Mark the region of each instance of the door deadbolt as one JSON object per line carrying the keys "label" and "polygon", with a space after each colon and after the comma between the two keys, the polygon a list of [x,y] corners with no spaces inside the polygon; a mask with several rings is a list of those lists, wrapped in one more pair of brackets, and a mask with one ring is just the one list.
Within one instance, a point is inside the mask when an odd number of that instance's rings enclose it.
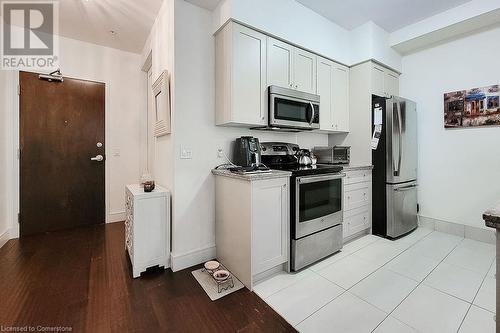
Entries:
{"label": "door deadbolt", "polygon": [[99,148],[103,147],[103,144],[101,142],[97,142],[96,146]]}

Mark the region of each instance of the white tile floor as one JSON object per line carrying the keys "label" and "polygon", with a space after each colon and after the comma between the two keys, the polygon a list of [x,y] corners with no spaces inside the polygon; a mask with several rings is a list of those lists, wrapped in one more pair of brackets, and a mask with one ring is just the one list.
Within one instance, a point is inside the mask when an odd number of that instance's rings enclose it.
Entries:
{"label": "white tile floor", "polygon": [[390,241],[370,234],[345,245],[342,251],[296,274],[281,273],[257,285],[253,290],[300,332],[374,332],[378,333],[407,332],[460,332],[490,333],[495,331],[495,246],[423,228],[419,228],[409,235],[396,241]]}

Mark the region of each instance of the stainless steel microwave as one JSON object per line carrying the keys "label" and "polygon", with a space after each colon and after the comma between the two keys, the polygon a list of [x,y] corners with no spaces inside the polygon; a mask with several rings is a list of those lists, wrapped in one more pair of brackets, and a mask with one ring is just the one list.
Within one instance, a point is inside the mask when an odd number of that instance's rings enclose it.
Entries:
{"label": "stainless steel microwave", "polygon": [[320,96],[291,89],[274,86],[269,86],[269,127],[300,129],[307,130],[319,129],[320,105]]}

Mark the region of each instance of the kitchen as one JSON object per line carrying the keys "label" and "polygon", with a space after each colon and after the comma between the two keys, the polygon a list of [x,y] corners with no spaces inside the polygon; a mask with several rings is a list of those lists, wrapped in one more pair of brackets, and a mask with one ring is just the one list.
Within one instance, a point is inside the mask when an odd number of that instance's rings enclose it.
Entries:
{"label": "kitchen", "polygon": [[[415,280],[399,281],[399,274],[409,277],[402,267],[409,263],[393,263],[426,237],[430,243],[437,242],[440,236],[425,228],[418,228],[417,169],[417,106],[415,102],[399,97],[399,73],[375,61],[368,61],[348,67],[238,23],[230,21],[216,33],[216,125],[250,127],[250,135],[236,139],[229,149],[229,156],[219,149],[225,163],[216,167],[212,172],[216,176],[216,258],[249,289],[253,290],[300,331],[327,330],[326,324],[346,328],[346,322],[341,320],[328,321],[325,303],[343,308],[345,304],[364,306],[338,290],[331,291],[330,299],[342,299],[335,305],[319,298],[318,304],[310,303],[305,295],[289,295],[295,286],[305,292],[315,292],[313,286],[304,284],[303,275],[308,276],[310,284],[321,283],[310,276],[311,271],[358,296],[363,293],[355,288],[384,266],[393,264],[384,277],[402,289],[395,291],[375,285],[370,286],[391,294],[398,294],[390,305],[371,302],[390,314],[433,270]],[[330,133],[327,145],[300,146],[292,142],[260,141],[258,131]],[[380,329],[431,329],[418,318],[413,321],[390,318],[384,321]],[[354,264],[369,267],[362,273],[358,267],[343,267],[347,273],[339,273],[331,269],[345,257],[355,258]],[[372,316],[373,324],[348,327],[366,330],[376,328],[382,314],[366,309]],[[303,312],[303,302],[312,307]],[[366,253],[370,247],[374,247],[375,254]]]}

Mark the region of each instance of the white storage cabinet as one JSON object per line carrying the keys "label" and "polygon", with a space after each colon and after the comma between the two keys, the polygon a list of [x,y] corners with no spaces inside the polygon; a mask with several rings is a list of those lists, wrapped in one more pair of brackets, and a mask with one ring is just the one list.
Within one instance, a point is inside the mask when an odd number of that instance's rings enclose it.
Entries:
{"label": "white storage cabinet", "polygon": [[216,243],[217,259],[235,275],[250,291],[259,275],[274,269],[280,269],[288,262],[289,254],[289,177],[258,180],[247,180],[224,176],[216,176]]}
{"label": "white storage cabinet", "polygon": [[170,267],[170,192],[167,190],[157,185],[153,192],[145,193],[141,185],[127,185],[125,198],[126,206],[125,235],[125,247],[132,263],[133,277],[136,278],[149,267],[158,266],[166,268]]}
{"label": "white storage cabinet", "polygon": [[320,130],[330,132],[349,132],[349,68],[324,58],[318,57],[317,74],[317,92],[320,97]]}
{"label": "white storage cabinet", "polygon": [[357,170],[355,171],[346,171],[346,176],[344,180],[344,203],[343,207],[344,213],[343,231],[344,241],[347,241],[357,236],[363,232],[367,232],[371,227],[371,214],[372,206],[371,202],[372,180],[371,170]]}

